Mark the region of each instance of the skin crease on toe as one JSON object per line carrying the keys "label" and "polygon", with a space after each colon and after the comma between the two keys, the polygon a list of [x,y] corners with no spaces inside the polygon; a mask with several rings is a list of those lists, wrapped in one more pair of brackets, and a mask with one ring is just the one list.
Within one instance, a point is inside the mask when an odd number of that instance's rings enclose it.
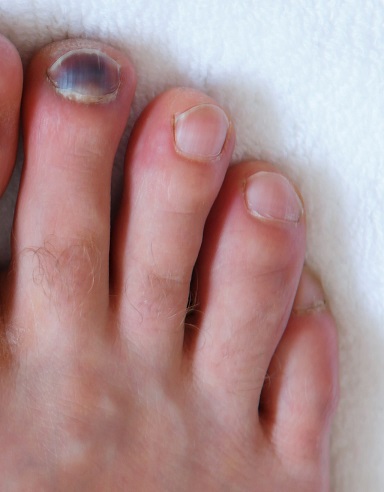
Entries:
{"label": "skin crease on toe", "polygon": [[[228,168],[234,145],[234,133],[230,117],[213,99],[192,89],[173,89],[157,97],[143,113],[134,130],[127,151],[124,190],[120,212],[110,232],[110,180],[115,153],[126,123],[135,87],[135,73],[125,53],[91,40],[69,40],[48,46],[35,56],[26,76],[23,108],[25,160],[13,233],[13,262],[1,287],[2,296],[0,382],[2,401],[0,408],[0,490],[6,492],[195,492],[326,492],[328,488],[329,430],[337,399],[337,346],[334,322],[312,277],[300,279],[305,251],[305,215],[302,201],[289,180],[270,164],[251,161]],[[190,281],[193,269],[193,305],[185,322]],[[14,153],[12,137],[4,155]],[[18,64],[11,51],[10,70]]]}

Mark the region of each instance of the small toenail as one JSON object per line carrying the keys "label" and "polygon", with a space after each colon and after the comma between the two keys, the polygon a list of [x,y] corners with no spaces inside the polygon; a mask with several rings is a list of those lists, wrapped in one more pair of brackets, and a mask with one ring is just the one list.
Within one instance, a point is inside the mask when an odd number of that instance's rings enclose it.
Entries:
{"label": "small toenail", "polygon": [[320,283],[316,277],[311,273],[307,267],[304,267],[296,295],[293,307],[293,313],[297,315],[310,314],[308,313],[323,311],[326,309],[326,303],[324,293]]}
{"label": "small toenail", "polygon": [[71,50],[62,56],[47,70],[48,79],[54,86],[57,92],[66,98],[79,102],[86,103],[110,102],[115,99],[120,85],[120,67],[117,62],[101,51],[94,49],[82,49]]}
{"label": "small toenail", "polygon": [[229,127],[229,121],[224,111],[218,106],[211,104],[200,104],[182,113],[176,114],[174,118],[174,134],[175,144],[178,151],[191,157],[200,159],[218,157],[221,153],[226,140]]}
{"label": "small toenail", "polygon": [[294,188],[288,180],[280,174],[272,172],[258,172],[247,179],[245,186],[245,199],[248,210],[255,216],[262,219],[280,221],[291,223],[298,223],[303,213],[303,206],[301,201]]}

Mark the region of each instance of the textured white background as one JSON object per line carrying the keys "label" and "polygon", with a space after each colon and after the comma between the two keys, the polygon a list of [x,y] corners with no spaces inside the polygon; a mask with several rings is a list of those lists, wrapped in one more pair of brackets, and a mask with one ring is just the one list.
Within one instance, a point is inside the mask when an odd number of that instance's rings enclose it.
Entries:
{"label": "textured white background", "polygon": [[[164,89],[177,84],[194,86],[209,93],[230,110],[237,128],[238,140],[235,157],[253,156],[269,159],[286,169],[303,191],[309,216],[308,261],[320,273],[338,322],[340,344],[342,397],[333,435],[333,489],[338,492],[384,491],[384,271],[384,3],[378,0],[107,0],[0,0],[0,31],[11,38],[22,53],[25,63],[36,49],[53,40],[74,36],[91,37],[107,41],[129,52],[138,70],[138,88],[131,123],[148,100]],[[9,194],[2,199],[0,212],[4,226],[1,249],[6,258],[9,227],[17,182],[14,178]],[[120,175],[117,171],[114,184],[119,185]]]}

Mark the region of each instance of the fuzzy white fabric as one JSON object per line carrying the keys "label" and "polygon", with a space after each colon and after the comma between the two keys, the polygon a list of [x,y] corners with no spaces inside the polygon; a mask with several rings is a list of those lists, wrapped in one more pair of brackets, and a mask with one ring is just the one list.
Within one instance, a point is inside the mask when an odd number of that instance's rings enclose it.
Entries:
{"label": "fuzzy white fabric", "polygon": [[[212,95],[232,113],[237,130],[236,159],[251,156],[270,160],[285,169],[301,188],[308,212],[308,261],[320,274],[338,323],[340,338],[341,375],[341,401],[333,433],[332,452],[332,487],[336,492],[384,491],[384,285],[383,280],[384,236],[384,4],[379,0],[72,0],[0,0],[0,31],[14,41],[26,63],[34,51],[53,40],[77,36],[101,39],[125,50],[130,54],[138,73],[138,86],[131,122],[154,95],[173,85],[194,86]],[[16,177],[1,204],[1,220],[11,219],[16,188]],[[2,249],[4,257],[7,253],[8,232],[3,232]]]}

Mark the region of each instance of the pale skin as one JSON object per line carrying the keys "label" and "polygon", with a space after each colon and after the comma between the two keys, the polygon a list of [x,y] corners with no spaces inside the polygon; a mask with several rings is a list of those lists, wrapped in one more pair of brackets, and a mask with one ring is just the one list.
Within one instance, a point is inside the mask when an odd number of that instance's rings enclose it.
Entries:
{"label": "pale skin", "polygon": [[[0,422],[0,490],[7,491],[242,491],[329,491],[329,433],[338,398],[337,343],[335,324],[317,279],[305,268],[305,210],[299,193],[280,170],[266,162],[247,161],[228,168],[235,143],[235,130],[230,117],[214,100],[195,90],[177,87],[157,97],[141,115],[131,136],[126,155],[124,190],[116,220],[110,225],[110,183],[114,156],[128,117],[135,88],[135,72],[126,54],[95,41],[71,40],[50,45],[35,56],[24,78],[23,119],[25,159],[13,230],[11,268],[1,277],[2,326],[0,370],[1,399]],[[4,192],[15,158],[23,77],[18,53],[6,39],[0,38],[0,128],[0,187]],[[83,91],[65,74],[65,91],[53,63],[73,50],[86,60],[96,55],[113,73],[100,90],[82,79]],[[58,68],[69,70],[64,61]]]}

